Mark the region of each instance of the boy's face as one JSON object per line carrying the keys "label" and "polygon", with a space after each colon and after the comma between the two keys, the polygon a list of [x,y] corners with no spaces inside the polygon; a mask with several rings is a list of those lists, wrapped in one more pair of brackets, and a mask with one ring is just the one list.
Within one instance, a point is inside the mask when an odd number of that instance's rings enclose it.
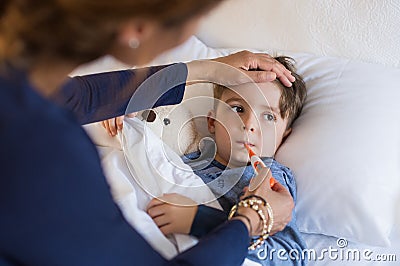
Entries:
{"label": "boy's face", "polygon": [[290,133],[290,129],[286,130],[287,124],[287,118],[282,119],[280,114],[279,103],[281,92],[279,85],[274,82],[256,84],[259,88],[253,84],[245,84],[229,89],[224,90],[218,103],[216,110],[210,112],[210,116],[208,119],[208,130],[215,135],[215,140],[217,148],[216,160],[232,168],[246,165],[249,160],[248,153],[244,145],[248,144],[257,155],[272,157],[282,141],[282,139]]}

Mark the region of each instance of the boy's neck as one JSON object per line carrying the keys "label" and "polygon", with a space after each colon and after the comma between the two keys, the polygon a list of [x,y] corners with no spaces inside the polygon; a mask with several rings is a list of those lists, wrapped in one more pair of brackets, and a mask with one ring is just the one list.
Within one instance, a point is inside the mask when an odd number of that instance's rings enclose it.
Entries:
{"label": "boy's neck", "polygon": [[247,162],[245,165],[244,163],[239,165],[238,164],[234,164],[230,162],[226,162],[226,160],[224,160],[217,152],[214,159],[214,160],[220,164],[226,167],[231,169],[234,168],[238,168],[250,165],[250,162]]}

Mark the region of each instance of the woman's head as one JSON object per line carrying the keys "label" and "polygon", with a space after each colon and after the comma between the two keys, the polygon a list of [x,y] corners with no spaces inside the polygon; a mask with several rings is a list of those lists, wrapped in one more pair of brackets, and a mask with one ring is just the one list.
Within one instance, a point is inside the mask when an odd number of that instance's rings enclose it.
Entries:
{"label": "woman's head", "polygon": [[[223,0],[114,0],[44,0],[40,1],[22,0],[13,0],[0,3],[1,27],[0,51],[2,56],[12,60],[16,59],[28,65],[34,60],[47,57],[80,63],[92,60],[107,53],[115,54],[118,58],[130,64],[141,64],[146,63],[160,53],[179,44],[192,34],[200,17]],[[133,38],[140,43],[139,47],[132,49],[129,44]]]}

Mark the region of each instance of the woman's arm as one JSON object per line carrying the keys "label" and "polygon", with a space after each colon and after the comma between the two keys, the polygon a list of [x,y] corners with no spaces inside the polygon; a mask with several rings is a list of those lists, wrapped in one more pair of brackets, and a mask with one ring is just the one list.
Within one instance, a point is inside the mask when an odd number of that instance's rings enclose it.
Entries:
{"label": "woman's arm", "polygon": [[163,105],[177,104],[182,100],[184,92],[187,73],[187,68],[185,64],[180,63],[167,66],[161,66],[138,69],[134,69],[95,74],[70,78],[65,84],[60,92],[52,97],[59,104],[65,106],[73,112],[78,120],[82,124],[91,123],[126,114],[126,111],[130,109],[135,111],[147,109]]}
{"label": "woman's arm", "polygon": [[190,230],[189,234],[194,236],[200,238],[204,236],[217,227],[225,222],[228,218],[225,212],[208,206],[203,205],[199,205]]}
{"label": "woman's arm", "polygon": [[247,253],[247,248],[249,244],[248,230],[243,221],[232,220],[220,226],[214,231],[200,240],[199,243],[190,249],[176,256],[170,263],[172,265],[197,265],[201,266],[206,265],[241,265],[245,258]]}
{"label": "woman's arm", "polygon": [[[2,237],[0,243],[0,262],[5,260],[11,264],[56,265],[225,265],[239,265],[245,256],[248,242],[248,230],[244,223],[233,221],[224,225],[190,250],[168,261],[155,251],[138,232],[128,224],[114,202],[102,170],[100,161],[93,146],[87,139],[78,125],[71,126],[74,122],[50,114],[48,119],[56,120],[51,123],[46,123],[37,128],[36,121],[21,111],[18,119],[10,119],[14,134],[3,134],[2,142],[3,146],[14,147],[2,157],[4,178],[0,178],[0,184],[2,199],[0,206],[1,212],[9,214],[0,219],[0,233]],[[22,145],[17,145],[19,139],[14,137],[19,131],[31,133],[29,141]],[[30,154],[33,149],[41,156],[32,156],[21,168],[21,160],[11,160],[23,154]],[[225,244],[230,242],[229,249]],[[59,160],[53,158],[64,158]]]}
{"label": "woman's arm", "polygon": [[[161,66],[96,74],[72,78],[66,82],[63,88],[58,94],[53,96],[54,100],[72,110],[81,124],[96,122],[130,113],[163,105],[177,104],[182,101],[185,85],[200,82],[210,82],[228,85],[232,85],[251,82],[264,82],[279,79],[285,86],[290,86],[294,79],[289,70],[269,55],[265,54],[257,54],[246,51],[242,51],[231,55],[210,60],[193,61],[186,64],[180,63],[167,66]],[[134,98],[130,99],[135,92]]]}

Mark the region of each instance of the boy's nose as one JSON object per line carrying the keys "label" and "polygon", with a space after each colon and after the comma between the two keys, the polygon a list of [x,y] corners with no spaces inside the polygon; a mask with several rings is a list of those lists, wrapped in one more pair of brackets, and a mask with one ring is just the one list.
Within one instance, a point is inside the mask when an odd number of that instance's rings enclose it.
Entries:
{"label": "boy's nose", "polygon": [[244,130],[248,130],[252,132],[256,131],[255,130],[255,128],[253,127],[249,127],[251,128],[244,126],[243,127]]}
{"label": "boy's nose", "polygon": [[243,129],[248,131],[253,132],[256,130],[257,125],[257,121],[254,115],[249,115],[243,119]]}

